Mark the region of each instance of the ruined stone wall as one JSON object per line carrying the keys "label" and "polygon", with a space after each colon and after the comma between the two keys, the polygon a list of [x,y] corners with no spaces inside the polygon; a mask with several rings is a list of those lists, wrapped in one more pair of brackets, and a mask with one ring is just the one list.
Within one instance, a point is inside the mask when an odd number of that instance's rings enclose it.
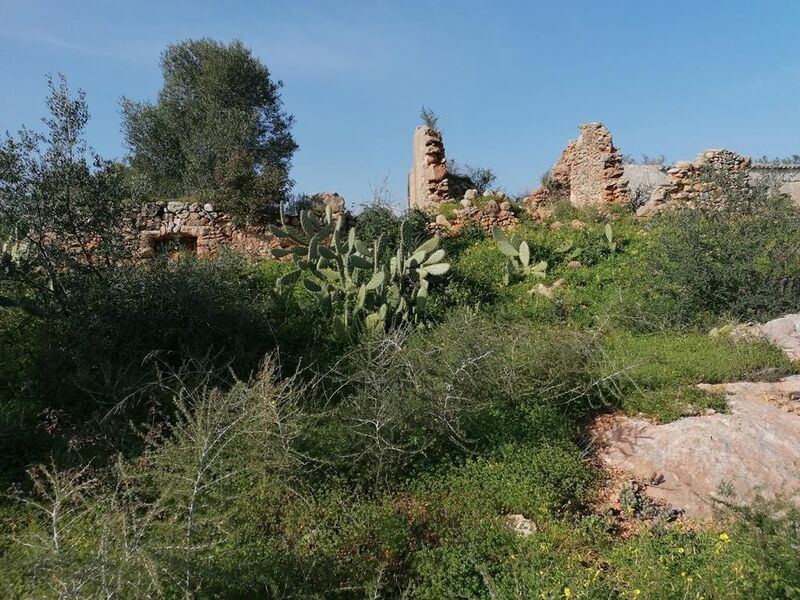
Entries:
{"label": "ruined stone wall", "polygon": [[218,251],[223,247],[228,247],[253,256],[269,256],[271,248],[280,246],[279,241],[264,227],[236,227],[232,222],[230,216],[215,210],[211,204],[204,204],[174,201],[144,204],[126,223],[126,237],[133,250],[133,254],[138,258],[150,258],[162,247],[180,247],[200,255],[209,255]]}
{"label": "ruined stone wall", "polygon": [[[125,236],[134,256],[138,258],[151,258],[158,250],[183,250],[201,255],[211,255],[223,248],[229,248],[251,256],[260,257],[271,256],[271,250],[281,246],[286,242],[276,237],[265,226],[236,226],[230,216],[215,209],[213,205],[178,201],[163,201],[145,204],[131,214],[124,226]],[[344,217],[350,226],[352,218],[347,211],[344,198],[336,192],[320,192],[309,197],[309,208],[317,214],[324,215],[327,208],[331,208],[333,218]],[[299,218],[290,215],[286,217],[291,225],[299,227]]]}
{"label": "ruined stone wall", "polygon": [[569,142],[558,161],[552,168],[548,185],[540,187],[528,199],[528,210],[533,213],[549,203],[562,197],[567,198],[572,205],[578,207],[600,207],[617,204],[626,204],[629,198],[627,182],[623,177],[622,156],[614,146],[610,131],[600,123],[589,123],[579,126],[580,134],[577,140]]}
{"label": "ruined stone wall", "polygon": [[429,229],[432,234],[443,236],[458,236],[466,225],[474,224],[490,234],[495,228],[509,229],[521,223],[514,211],[511,203],[504,192],[496,192],[480,197],[474,188],[466,191],[460,203],[462,208],[453,209],[449,218],[443,214],[438,214]]}
{"label": "ruined stone wall", "polygon": [[708,180],[715,177],[714,173],[730,176],[730,182],[741,185],[741,189],[733,191],[749,193],[749,172],[752,162],[750,158],[724,149],[702,151],[694,161],[679,161],[667,170],[668,182],[655,188],[646,203],[637,209],[637,216],[652,216],[668,206],[679,204],[694,207],[713,204],[720,201],[723,196],[722,192],[714,182]]}
{"label": "ruined stone wall", "polygon": [[447,170],[444,145],[441,132],[427,126],[416,127],[413,140],[413,159],[412,168],[409,174],[408,188],[409,208],[431,212],[440,204],[449,200]]}

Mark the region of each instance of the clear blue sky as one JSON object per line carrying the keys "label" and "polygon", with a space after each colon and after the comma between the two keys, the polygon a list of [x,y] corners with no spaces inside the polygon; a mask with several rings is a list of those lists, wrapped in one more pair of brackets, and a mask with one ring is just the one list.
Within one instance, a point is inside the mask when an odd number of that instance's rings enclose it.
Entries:
{"label": "clear blue sky", "polygon": [[800,153],[800,2],[794,0],[700,1],[492,1],[344,0],[292,1],[0,0],[0,129],[16,130],[20,124],[36,125],[44,111],[45,73],[63,71],[73,87],[85,88],[93,117],[88,132],[89,142],[108,157],[124,157],[118,98],[153,99],[160,87],[159,54],[167,44],[190,37],[239,38],[284,82],[284,104],[296,117],[295,135],[300,147],[292,168],[298,191],[337,190],[354,206],[369,198],[371,186],[388,176],[392,196],[404,203],[412,135],[422,103],[439,113],[449,158],[495,169],[501,183],[511,194],[534,186],[582,122],[601,120],[611,129],[616,144],[625,154],[665,154],[669,160],[692,158],[703,148],[724,147],[755,156]]}

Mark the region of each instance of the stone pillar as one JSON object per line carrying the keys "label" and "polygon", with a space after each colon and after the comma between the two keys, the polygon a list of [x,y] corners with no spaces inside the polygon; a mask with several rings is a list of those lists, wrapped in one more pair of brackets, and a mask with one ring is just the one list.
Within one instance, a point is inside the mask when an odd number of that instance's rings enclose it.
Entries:
{"label": "stone pillar", "polygon": [[623,173],[622,158],[618,150],[614,147],[610,131],[603,124],[595,122],[580,126],[580,135],[574,146],[574,151],[571,158],[570,179],[570,202],[575,207],[594,206],[602,206],[612,204],[624,204],[628,201],[626,182],[622,179]]}
{"label": "stone pillar", "polygon": [[445,151],[441,132],[427,126],[418,126],[415,131],[413,141],[413,165],[409,174],[408,189],[409,208],[430,212],[449,199]]}

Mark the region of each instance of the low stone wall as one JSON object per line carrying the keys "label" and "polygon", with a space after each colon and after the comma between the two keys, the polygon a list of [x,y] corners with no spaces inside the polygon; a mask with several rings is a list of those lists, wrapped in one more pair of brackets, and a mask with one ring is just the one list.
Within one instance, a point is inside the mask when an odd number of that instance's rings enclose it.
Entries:
{"label": "low stone wall", "polygon": [[750,158],[724,149],[702,151],[694,161],[679,161],[667,170],[668,182],[655,188],[646,203],[637,209],[637,216],[645,217],[655,214],[668,206],[678,204],[695,207],[717,203],[723,196],[722,192],[714,182],[709,180],[716,173],[728,176],[732,183],[741,185],[740,193],[749,193],[749,172],[752,162]]}
{"label": "low stone wall", "polygon": [[150,258],[161,249],[181,249],[201,255],[213,254],[223,247],[229,247],[253,256],[269,256],[272,248],[281,246],[279,242],[265,227],[235,227],[229,216],[214,209],[213,205],[175,201],[144,204],[126,225],[128,242],[133,246],[133,254],[138,258]]}
{"label": "low stone wall", "polygon": [[[210,255],[224,248],[229,248],[250,256],[259,257],[271,257],[271,250],[286,244],[285,240],[275,237],[266,226],[238,226],[234,224],[231,216],[215,209],[211,203],[204,204],[193,202],[164,201],[144,204],[131,214],[124,226],[125,235],[135,257],[142,259],[150,258],[160,251],[186,251],[201,255]],[[330,208],[334,219],[344,216],[346,226],[353,225],[352,216],[347,212],[345,199],[336,192],[320,192],[308,197],[310,210],[321,216]],[[299,228],[299,219],[295,216],[287,216],[289,223]]]}
{"label": "low stone wall", "polygon": [[449,236],[458,235],[467,224],[472,223],[490,234],[495,228],[509,229],[518,225],[520,221],[512,209],[512,205],[503,192],[497,192],[479,199],[476,189],[471,189],[466,192],[464,197],[461,201],[461,208],[455,210],[450,219],[441,214],[436,217],[435,221],[431,224],[430,231],[435,234]]}

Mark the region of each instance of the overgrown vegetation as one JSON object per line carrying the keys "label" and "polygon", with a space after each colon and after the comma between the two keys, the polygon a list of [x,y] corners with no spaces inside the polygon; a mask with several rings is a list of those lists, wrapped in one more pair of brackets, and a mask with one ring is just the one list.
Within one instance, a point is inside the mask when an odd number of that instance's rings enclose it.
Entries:
{"label": "overgrown vegetation", "polygon": [[[725,182],[726,202],[668,213],[651,222],[558,204],[547,223],[525,221],[514,231],[489,236],[475,225],[453,238],[428,240],[424,216],[399,216],[382,203],[367,206],[351,230],[303,211],[297,229],[287,222],[275,232],[287,242],[283,260],[255,260],[226,253],[206,258],[160,256],[146,263],[131,262],[117,236],[126,171],[84,151],[80,133],[88,115],[82,94],[72,98],[64,83],[53,86],[48,134],[20,133],[0,150],[0,232],[3,236],[0,291],[0,484],[7,493],[0,501],[0,596],[11,598],[641,598],[797,598],[800,594],[800,514],[780,499],[721,508],[716,522],[692,525],[647,519],[652,510],[631,485],[625,495],[634,524],[623,532],[614,516],[595,509],[603,477],[590,460],[585,428],[598,414],[619,410],[663,421],[726,408],[725,398],[697,390],[696,383],[775,379],[798,371],[778,349],[760,342],[707,333],[710,327],[797,310],[797,209],[764,191],[742,194]],[[244,56],[248,82],[263,84],[265,72],[241,47],[204,42],[168,50],[169,77],[204,85]],[[266,196],[246,186],[231,192],[259,207]],[[206,186],[187,170],[168,185]],[[516,533],[506,522],[512,516],[527,520],[529,536]],[[233,112],[219,124],[225,136],[236,130]],[[160,116],[161,102],[140,111]],[[208,107],[191,104],[205,118]]]}

